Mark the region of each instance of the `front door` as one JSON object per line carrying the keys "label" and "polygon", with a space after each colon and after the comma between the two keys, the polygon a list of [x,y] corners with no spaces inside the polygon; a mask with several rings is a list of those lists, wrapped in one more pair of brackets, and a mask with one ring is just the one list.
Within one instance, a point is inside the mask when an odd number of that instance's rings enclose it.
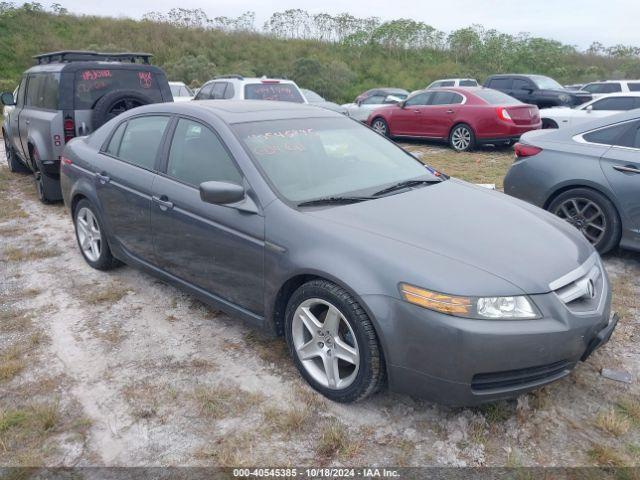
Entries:
{"label": "front door", "polygon": [[164,137],[164,133],[171,119],[169,116],[152,115],[133,118],[121,124],[115,131],[107,147],[97,156],[95,178],[96,190],[104,213],[103,217],[108,229],[126,253],[149,263],[155,263],[149,216],[153,184],[156,177],[156,164]]}
{"label": "front door", "polygon": [[454,92],[440,91],[434,93],[425,112],[423,119],[424,128],[427,136],[437,138],[447,138],[452,127],[457,114],[463,100],[462,95]]}
{"label": "front door", "polygon": [[240,210],[231,205],[219,205],[202,202],[198,186],[206,181],[228,182],[244,185],[244,179],[233,159],[219,138],[208,126],[189,119],[181,118],[177,123],[169,151],[164,174],[159,175],[153,186],[153,200],[151,210],[151,224],[154,236],[154,245],[158,264],[163,270],[228,302],[257,314],[263,314],[264,246],[264,216]]}
{"label": "front door", "polygon": [[631,228],[636,234],[636,239],[640,238],[640,122],[635,122],[623,135],[617,142],[620,145],[613,145],[601,159],[601,167],[622,209],[621,215],[627,217],[631,224]]}
{"label": "front door", "polygon": [[423,114],[427,104],[432,94],[429,92],[423,92],[415,95],[407,99],[404,103],[403,108],[399,108],[393,112],[391,130],[392,134],[411,136],[424,136]]}

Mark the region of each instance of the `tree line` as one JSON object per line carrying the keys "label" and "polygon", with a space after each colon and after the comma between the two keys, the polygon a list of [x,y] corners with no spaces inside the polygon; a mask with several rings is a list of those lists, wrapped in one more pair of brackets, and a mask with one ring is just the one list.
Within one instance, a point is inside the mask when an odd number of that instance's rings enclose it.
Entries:
{"label": "tree line", "polygon": [[489,74],[512,72],[547,74],[565,83],[612,78],[640,78],[640,48],[626,45],[605,46],[596,41],[584,52],[573,46],[523,33],[514,35],[474,25],[447,33],[425,23],[410,19],[382,20],[376,17],[359,18],[346,13],[335,15],[325,13],[313,14],[297,8],[276,12],[258,28],[254,12],[246,12],[237,17],[219,16],[211,17],[202,9],[173,8],[167,12],[148,12],[141,20],[75,15],[58,3],[46,8],[36,1],[19,4],[0,0],[0,88],[9,89],[17,82],[22,71],[33,63],[32,55],[57,49],[144,50],[154,54],[153,62],[165,69],[172,80],[180,80],[195,86],[218,74],[266,75],[290,78],[332,100],[340,102],[350,101],[363,90],[379,86],[396,86],[411,90],[422,88],[437,78],[459,76],[474,77],[481,81]]}

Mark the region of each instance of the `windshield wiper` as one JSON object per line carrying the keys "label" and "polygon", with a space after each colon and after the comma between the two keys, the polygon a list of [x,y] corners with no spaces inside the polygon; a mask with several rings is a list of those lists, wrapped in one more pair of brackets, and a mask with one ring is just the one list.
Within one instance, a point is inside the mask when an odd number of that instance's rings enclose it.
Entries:
{"label": "windshield wiper", "polygon": [[427,180],[419,180],[415,179],[413,180],[409,180],[403,181],[386,188],[374,193],[373,196],[378,197],[395,191],[420,185],[423,185],[439,183],[443,180],[436,179],[438,180],[431,179]]}
{"label": "windshield wiper", "polygon": [[325,205],[336,204],[347,204],[360,202],[373,199],[373,197],[342,196],[338,197],[330,197],[320,198],[312,200],[302,202],[297,204],[298,207],[307,206]]}

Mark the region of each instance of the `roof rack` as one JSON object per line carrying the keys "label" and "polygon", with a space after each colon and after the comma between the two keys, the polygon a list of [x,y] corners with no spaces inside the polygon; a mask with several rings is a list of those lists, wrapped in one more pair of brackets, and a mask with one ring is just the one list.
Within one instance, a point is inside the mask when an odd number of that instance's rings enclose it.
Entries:
{"label": "roof rack", "polygon": [[38,64],[59,63],[81,61],[111,61],[137,63],[149,64],[149,60],[153,55],[148,53],[134,52],[111,53],[90,51],[79,51],[68,50],[45,53],[32,57],[37,60]]}
{"label": "roof rack", "polygon": [[233,79],[244,80],[244,78],[242,75],[236,74],[229,74],[227,75],[220,75],[213,78],[216,79]]}

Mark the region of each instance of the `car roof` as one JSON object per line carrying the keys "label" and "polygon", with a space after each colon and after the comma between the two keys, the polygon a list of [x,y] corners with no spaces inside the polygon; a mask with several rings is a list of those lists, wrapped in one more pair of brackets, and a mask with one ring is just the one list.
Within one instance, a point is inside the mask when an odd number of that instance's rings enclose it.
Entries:
{"label": "car roof", "polygon": [[72,72],[89,69],[103,69],[147,71],[151,71],[157,74],[165,74],[158,66],[147,64],[110,61],[75,61],[73,62],[65,62],[51,63],[35,65],[26,70],[24,73],[30,73],[71,71]]}
{"label": "car roof", "polygon": [[[551,129],[545,130],[545,133],[540,135],[539,138],[548,141],[564,141],[583,133],[617,124],[635,120],[640,120],[640,109],[635,109],[591,120],[587,122],[582,122],[574,126],[564,127],[560,129]],[[536,141],[538,138],[536,135]]]}
{"label": "car roof", "polygon": [[635,91],[631,91],[629,92],[615,92],[607,94],[606,94],[595,99],[593,100],[601,100],[605,98],[616,97],[640,97],[640,91],[634,92]]}
{"label": "car roof", "polygon": [[202,118],[212,114],[226,123],[230,124],[259,121],[325,117],[346,118],[342,114],[310,105],[291,102],[255,100],[198,100],[187,102],[172,102],[152,104],[135,108],[121,115],[128,115],[131,111],[133,116],[145,113],[172,113],[190,115]]}

